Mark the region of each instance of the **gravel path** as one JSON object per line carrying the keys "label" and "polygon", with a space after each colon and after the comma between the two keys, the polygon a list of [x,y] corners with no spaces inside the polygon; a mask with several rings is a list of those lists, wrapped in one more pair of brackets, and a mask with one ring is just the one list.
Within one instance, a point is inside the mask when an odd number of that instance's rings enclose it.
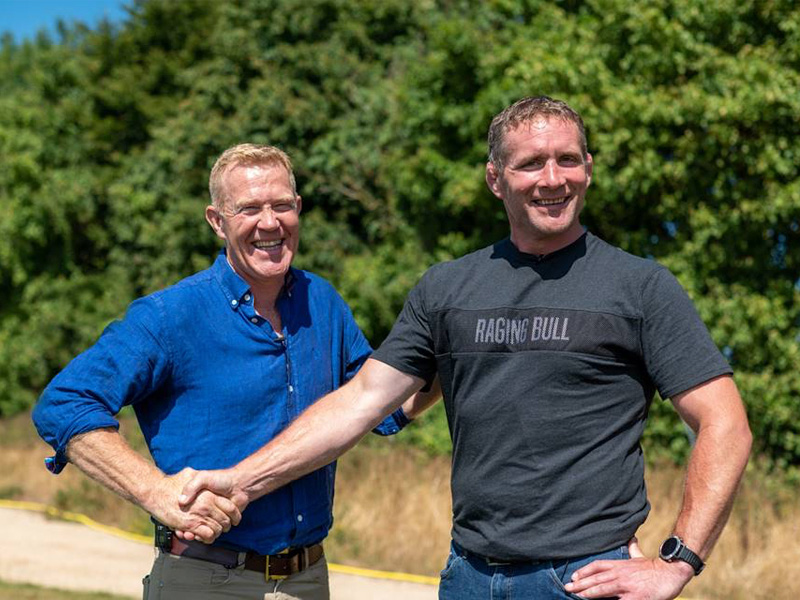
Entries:
{"label": "gravel path", "polygon": [[[10,582],[29,583],[42,586],[73,590],[102,591],[141,599],[141,579],[149,571],[155,551],[150,545],[124,539],[75,523],[50,520],[40,513],[0,508],[0,579]],[[331,600],[435,600],[437,593],[436,586],[363,577],[331,572]]]}

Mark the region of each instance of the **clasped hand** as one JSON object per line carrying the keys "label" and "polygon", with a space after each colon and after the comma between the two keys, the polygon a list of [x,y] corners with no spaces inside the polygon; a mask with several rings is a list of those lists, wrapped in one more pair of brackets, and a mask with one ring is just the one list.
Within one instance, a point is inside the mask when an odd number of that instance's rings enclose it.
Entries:
{"label": "clasped hand", "polygon": [[155,518],[176,531],[179,538],[210,543],[223,533],[238,525],[241,520],[241,513],[247,505],[246,495],[228,494],[210,489],[202,489],[199,485],[188,489],[192,490],[191,496],[185,494],[184,489],[202,473],[190,468],[186,468],[172,476],[164,476],[152,492],[153,504],[148,508]]}

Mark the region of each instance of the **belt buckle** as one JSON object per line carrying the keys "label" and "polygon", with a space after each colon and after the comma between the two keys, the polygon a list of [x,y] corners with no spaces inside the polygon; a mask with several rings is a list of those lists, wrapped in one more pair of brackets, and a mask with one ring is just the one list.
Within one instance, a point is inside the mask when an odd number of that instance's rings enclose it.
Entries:
{"label": "belt buckle", "polygon": [[482,557],[487,565],[491,567],[500,567],[509,566],[514,563],[509,561],[505,561],[492,557]]}
{"label": "belt buckle", "polygon": [[[265,555],[265,581],[276,580],[281,580],[285,579],[289,577],[289,575],[270,575],[270,555]],[[276,554],[289,554],[289,548],[287,548]]]}
{"label": "belt buckle", "polygon": [[486,561],[486,565],[492,567],[499,567],[508,566],[512,563],[499,561],[498,560],[490,558],[486,558],[485,561]]}

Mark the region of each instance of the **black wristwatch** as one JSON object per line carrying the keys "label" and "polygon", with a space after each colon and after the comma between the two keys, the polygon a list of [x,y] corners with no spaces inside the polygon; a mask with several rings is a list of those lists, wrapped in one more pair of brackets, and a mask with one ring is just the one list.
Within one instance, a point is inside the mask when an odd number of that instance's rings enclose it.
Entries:
{"label": "black wristwatch", "polygon": [[694,569],[695,575],[699,575],[705,567],[703,560],[686,546],[680,537],[673,535],[665,540],[662,544],[659,550],[659,556],[663,561],[672,562],[678,560],[688,563]]}

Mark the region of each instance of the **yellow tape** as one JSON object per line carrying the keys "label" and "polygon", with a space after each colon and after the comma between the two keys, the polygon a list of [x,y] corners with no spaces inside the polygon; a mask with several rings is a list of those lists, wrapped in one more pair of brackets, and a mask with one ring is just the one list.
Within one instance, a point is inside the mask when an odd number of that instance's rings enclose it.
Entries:
{"label": "yellow tape", "polygon": [[328,563],[329,570],[344,574],[354,575],[372,578],[392,580],[431,585],[439,585],[439,577],[434,577],[395,572],[390,572],[354,567],[332,563]]}
{"label": "yellow tape", "polygon": [[[140,535],[122,530],[118,528],[101,524],[85,515],[61,510],[51,506],[33,502],[5,500],[0,499],[0,508],[30,511],[44,513],[52,517],[82,524],[92,529],[106,533],[125,539],[136,542],[149,544],[153,543],[152,537]],[[354,567],[332,563],[328,563],[329,571],[378,579],[383,579],[433,585],[439,585],[439,578],[404,573],[383,571]]]}
{"label": "yellow tape", "polygon": [[[150,537],[125,531],[118,528],[101,524],[82,514],[61,510],[51,506],[33,502],[5,500],[0,499],[0,508],[23,510],[44,513],[51,517],[80,523],[92,529],[113,535],[128,540],[141,543],[152,544],[154,540]],[[370,578],[399,581],[429,585],[439,585],[439,578],[398,572],[391,572],[355,567],[333,563],[328,563],[329,570],[333,572]],[[676,600],[682,600],[679,596]]]}
{"label": "yellow tape", "polygon": [[31,511],[44,513],[51,517],[65,520],[80,523],[92,529],[113,535],[128,540],[143,543],[152,543],[152,537],[128,532],[115,527],[104,525],[93,520],[85,515],[62,510],[54,507],[38,503],[22,501],[0,500],[0,507],[5,508]]}

